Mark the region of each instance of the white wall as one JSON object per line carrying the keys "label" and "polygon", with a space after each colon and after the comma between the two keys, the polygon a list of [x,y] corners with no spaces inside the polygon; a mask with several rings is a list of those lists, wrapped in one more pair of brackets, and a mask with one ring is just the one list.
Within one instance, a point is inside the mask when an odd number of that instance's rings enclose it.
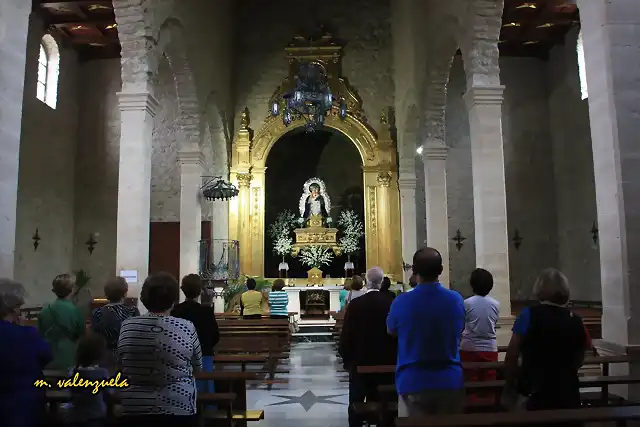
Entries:
{"label": "white wall", "polygon": [[[52,298],[50,291],[51,282],[57,274],[71,272],[73,256],[75,154],[78,125],[77,84],[78,72],[78,61],[74,51],[60,44],[60,72],[58,84],[58,98],[56,110],[51,108],[36,98],[38,58],[43,25],[37,17],[32,17],[27,43],[26,68],[23,107],[16,234],[15,278],[24,284],[29,293],[28,304],[39,304]],[[36,252],[31,239],[37,228],[42,239]]]}

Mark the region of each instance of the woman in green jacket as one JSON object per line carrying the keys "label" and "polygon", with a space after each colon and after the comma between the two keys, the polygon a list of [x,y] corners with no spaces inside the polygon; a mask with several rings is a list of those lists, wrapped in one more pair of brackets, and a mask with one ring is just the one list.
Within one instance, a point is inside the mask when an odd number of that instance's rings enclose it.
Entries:
{"label": "woman in green jacket", "polygon": [[57,298],[54,302],[44,306],[38,317],[38,329],[43,338],[48,342],[51,347],[53,355],[53,359],[46,369],[67,369],[74,366],[77,340],[85,334],[85,320],[81,312],[74,304],[71,299],[75,283],[75,277],[68,274],[57,275],[52,284],[52,290]]}

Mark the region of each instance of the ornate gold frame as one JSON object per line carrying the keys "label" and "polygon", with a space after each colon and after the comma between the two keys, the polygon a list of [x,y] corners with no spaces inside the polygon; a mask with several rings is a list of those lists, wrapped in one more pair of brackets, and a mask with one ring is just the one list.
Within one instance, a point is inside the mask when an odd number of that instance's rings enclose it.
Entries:
{"label": "ornate gold frame", "polygon": [[[321,63],[326,67],[332,93],[347,100],[349,113],[343,122],[335,109],[326,117],[325,126],[340,132],[354,143],[362,159],[365,208],[365,247],[368,266],[378,265],[391,277],[402,277],[400,214],[396,145],[392,137],[386,114],[382,113],[380,129],[376,132],[369,126],[359,97],[340,75],[342,47],[335,43],[329,34],[316,41],[311,41],[298,37],[286,50],[290,65],[290,75],[276,91],[274,97],[284,91],[294,79],[297,61],[313,60]],[[246,108],[242,115],[241,125],[233,143],[230,179],[239,189],[239,196],[229,202],[229,238],[240,241],[240,269],[243,274],[264,276],[265,224],[265,183],[266,161],[270,150],[279,138],[291,131],[304,125],[304,119],[294,120],[287,128],[280,117],[268,116],[255,135],[249,127],[249,115]]]}

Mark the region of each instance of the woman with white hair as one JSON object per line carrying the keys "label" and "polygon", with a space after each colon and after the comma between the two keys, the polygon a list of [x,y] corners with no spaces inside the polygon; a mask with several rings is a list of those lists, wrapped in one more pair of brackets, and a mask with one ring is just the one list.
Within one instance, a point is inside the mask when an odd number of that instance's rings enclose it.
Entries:
{"label": "woman with white hair", "polygon": [[[566,307],[569,301],[569,287],[567,279],[561,272],[555,269],[546,269],[540,275],[534,285],[534,294],[540,303],[524,309],[517,318],[512,329],[513,333],[505,359],[505,371],[507,384],[505,397],[519,395],[528,410],[576,408],[581,406],[579,387],[578,370],[582,365],[585,352],[590,345],[590,340],[581,318]],[[522,356],[522,365],[518,366],[518,358]]]}
{"label": "woman with white hair", "polygon": [[25,289],[21,284],[9,279],[1,278],[0,283],[0,344],[2,348],[0,352],[0,417],[3,425],[15,427],[31,427],[40,425],[42,418],[45,401],[44,388],[34,388],[34,382],[41,377],[43,367],[52,360],[52,354],[49,346],[39,334],[35,328],[21,325],[21,308],[25,301]]}

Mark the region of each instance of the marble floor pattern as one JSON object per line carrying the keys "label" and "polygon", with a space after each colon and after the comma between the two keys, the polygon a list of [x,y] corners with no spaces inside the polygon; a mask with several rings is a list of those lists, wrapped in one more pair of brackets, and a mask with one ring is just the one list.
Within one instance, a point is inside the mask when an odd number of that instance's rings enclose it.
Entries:
{"label": "marble floor pattern", "polygon": [[277,374],[276,378],[287,379],[289,383],[274,385],[271,391],[262,386],[247,391],[248,409],[263,409],[265,413],[265,420],[250,425],[257,427],[296,427],[300,426],[317,427],[336,427],[347,426],[348,382],[341,382],[339,378],[345,378],[346,373],[340,371],[340,366],[333,343],[305,343],[292,343],[289,361],[281,367],[289,369],[288,374]]}

